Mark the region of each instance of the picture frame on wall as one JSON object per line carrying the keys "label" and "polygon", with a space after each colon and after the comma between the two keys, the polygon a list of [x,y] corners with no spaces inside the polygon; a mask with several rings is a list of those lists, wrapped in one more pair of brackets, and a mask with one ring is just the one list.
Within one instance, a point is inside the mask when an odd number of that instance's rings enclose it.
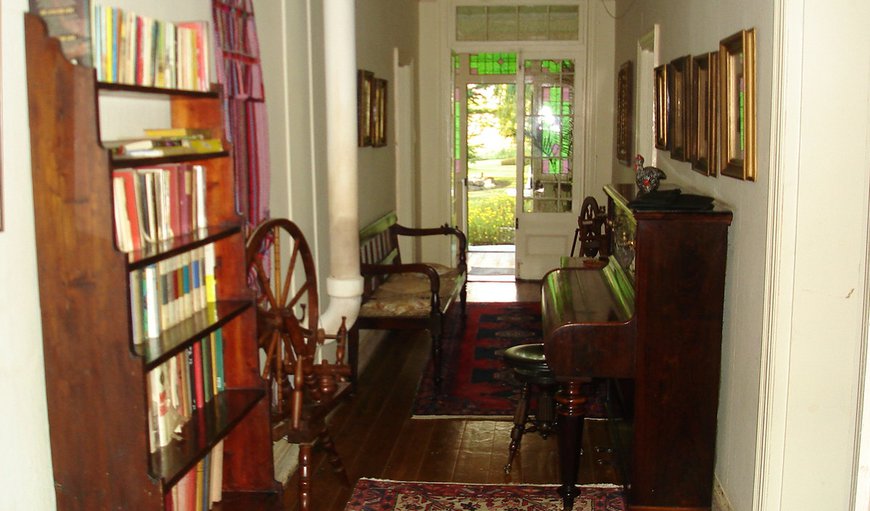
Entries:
{"label": "picture frame on wall", "polygon": [[655,130],[655,148],[662,150],[669,150],[669,136],[668,132],[669,126],[669,110],[670,106],[669,102],[667,82],[667,65],[661,65],[654,69]]}
{"label": "picture frame on wall", "polygon": [[720,41],[719,56],[721,108],[720,117],[721,140],[720,155],[720,174],[742,180],[754,181],[756,177],[756,115],[755,92],[755,29],[746,29]]}
{"label": "picture frame on wall", "polygon": [[670,109],[669,110],[669,121],[670,125],[669,136],[669,144],[672,159],[680,161],[690,161],[689,124],[689,116],[691,73],[691,56],[687,55],[673,60],[669,65],[667,78]]}
{"label": "picture frame on wall", "polygon": [[616,136],[616,146],[617,160],[627,166],[631,166],[633,161],[632,149],[633,127],[633,68],[631,60],[621,64],[618,74],[616,95],[617,101]]}
{"label": "picture frame on wall", "polygon": [[387,145],[386,134],[387,112],[387,80],[375,78],[372,82],[371,117],[371,145],[374,147],[382,147]]}
{"label": "picture frame on wall", "polygon": [[718,173],[718,147],[719,127],[717,114],[719,101],[718,86],[718,52],[711,52],[693,57],[692,70],[692,104],[690,110],[690,135],[692,168],[701,174],[716,177]]}
{"label": "picture frame on wall", "polygon": [[372,146],[372,120],[371,116],[372,110],[372,84],[374,77],[372,72],[364,70],[358,70],[358,147]]}

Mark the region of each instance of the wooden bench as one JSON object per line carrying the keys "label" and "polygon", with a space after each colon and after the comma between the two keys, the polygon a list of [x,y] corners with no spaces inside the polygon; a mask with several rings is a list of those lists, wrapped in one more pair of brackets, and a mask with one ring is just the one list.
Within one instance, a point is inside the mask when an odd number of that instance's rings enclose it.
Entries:
{"label": "wooden bench", "polygon": [[[360,230],[361,275],[364,279],[364,289],[359,316],[349,334],[351,365],[355,374],[359,329],[379,329],[428,330],[431,336],[436,388],[440,390],[441,380],[441,341],[447,310],[459,300],[461,308],[461,316],[464,322],[465,316],[467,267],[466,262],[466,236],[459,230],[446,225],[436,228],[410,228],[398,224],[396,214],[391,212]],[[432,263],[406,263],[402,261],[398,240],[400,236],[455,236],[456,260],[455,266],[451,267]]]}

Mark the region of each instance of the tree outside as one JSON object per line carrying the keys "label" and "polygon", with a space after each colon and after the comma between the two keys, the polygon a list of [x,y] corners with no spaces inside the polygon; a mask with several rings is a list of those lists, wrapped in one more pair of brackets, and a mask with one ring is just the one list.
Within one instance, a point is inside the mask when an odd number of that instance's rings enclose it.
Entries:
{"label": "tree outside", "polygon": [[516,188],[516,90],[515,84],[475,84],[468,86],[467,93],[468,110],[467,125],[468,171],[468,240],[470,246],[493,245],[514,245],[515,196]]}

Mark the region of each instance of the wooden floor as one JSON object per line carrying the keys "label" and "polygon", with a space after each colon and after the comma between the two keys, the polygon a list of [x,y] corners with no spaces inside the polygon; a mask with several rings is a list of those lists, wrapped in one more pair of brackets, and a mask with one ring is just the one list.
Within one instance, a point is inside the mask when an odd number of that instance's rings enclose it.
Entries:
{"label": "wooden floor", "polygon": [[[400,333],[384,339],[360,378],[358,394],[337,410],[330,423],[332,436],[349,475],[350,484],[343,482],[333,470],[320,449],[315,449],[312,483],[312,511],[342,511],[350,495],[353,483],[360,477],[416,481],[472,482],[481,483],[558,483],[557,439],[553,436],[543,440],[537,433],[525,435],[510,475],[503,472],[510,440],[511,421],[452,419],[410,419],[410,411],[416,388],[429,355],[428,334]],[[608,435],[599,421],[586,421],[579,482],[618,483],[619,479],[614,468]],[[469,286],[469,301],[539,301],[539,283],[489,282],[471,282]],[[296,501],[298,481],[294,475],[287,484],[286,496],[288,504]]]}

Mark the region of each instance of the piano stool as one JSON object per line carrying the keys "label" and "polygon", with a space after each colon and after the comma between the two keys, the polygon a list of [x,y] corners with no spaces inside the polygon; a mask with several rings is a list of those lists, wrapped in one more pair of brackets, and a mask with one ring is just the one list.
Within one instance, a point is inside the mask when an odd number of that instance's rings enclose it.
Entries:
{"label": "piano stool", "polygon": [[[544,439],[555,430],[556,421],[554,395],[558,387],[555,377],[545,360],[543,343],[516,345],[507,349],[503,355],[506,364],[513,369],[513,374],[522,385],[520,398],[514,415],[508,459],[504,469],[505,474],[511,473],[513,459],[519,449],[524,433],[538,432]],[[536,398],[535,411],[531,420],[529,412],[533,396]]]}

